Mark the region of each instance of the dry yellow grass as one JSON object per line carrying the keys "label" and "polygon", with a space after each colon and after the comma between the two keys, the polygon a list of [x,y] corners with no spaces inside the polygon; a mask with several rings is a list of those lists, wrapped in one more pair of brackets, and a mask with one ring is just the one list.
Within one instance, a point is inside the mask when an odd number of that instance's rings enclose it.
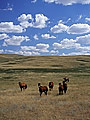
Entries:
{"label": "dry yellow grass", "polygon": [[[1,53],[0,58],[0,120],[90,120],[90,56],[73,56],[69,57],[67,56],[63,57],[55,56],[35,56],[29,57],[14,55],[2,55]],[[41,97],[40,96],[38,91],[38,87],[37,85],[39,81],[42,85],[46,85],[48,86],[49,81],[53,81],[54,83],[54,87],[53,91],[48,91],[48,95],[46,97],[43,93]],[[65,76],[70,78],[70,82],[68,84],[68,90],[66,94],[62,95],[58,95],[58,83],[63,81],[63,77],[65,77]],[[27,83],[28,87],[25,91],[21,92],[18,83],[19,81]]]}

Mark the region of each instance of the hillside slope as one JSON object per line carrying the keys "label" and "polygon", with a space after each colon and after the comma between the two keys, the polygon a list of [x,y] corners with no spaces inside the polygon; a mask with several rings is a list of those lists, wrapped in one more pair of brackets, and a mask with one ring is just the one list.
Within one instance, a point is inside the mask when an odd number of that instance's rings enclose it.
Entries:
{"label": "hillside slope", "polygon": [[[90,56],[26,56],[16,55],[0,54],[0,120],[53,120],[89,120],[90,118]],[[41,98],[38,89],[38,81],[39,83],[40,81],[41,85],[46,85],[48,88],[49,81],[53,81],[54,83],[54,87],[53,91],[48,91],[48,95],[42,94]],[[62,83],[64,77],[68,77],[70,81],[67,83],[68,87],[67,93],[62,95],[58,95],[58,87],[60,82]],[[26,90],[21,92],[19,86],[18,82],[23,82],[27,83],[27,87],[28,86]]]}

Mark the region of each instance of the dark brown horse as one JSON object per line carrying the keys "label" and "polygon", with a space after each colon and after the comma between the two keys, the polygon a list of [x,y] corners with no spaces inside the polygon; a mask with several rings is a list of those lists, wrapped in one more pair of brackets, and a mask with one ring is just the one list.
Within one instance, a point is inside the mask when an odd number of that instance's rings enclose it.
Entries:
{"label": "dark brown horse", "polygon": [[47,95],[48,90],[47,86],[41,86],[41,84],[39,82],[38,84],[40,95],[41,96],[44,91],[45,95]]}
{"label": "dark brown horse", "polygon": [[53,82],[49,82],[49,89],[51,92],[52,88],[53,90],[54,84]]}
{"label": "dark brown horse", "polygon": [[63,81],[64,93],[68,92],[67,91],[67,85],[65,81]]}
{"label": "dark brown horse", "polygon": [[22,92],[22,88],[23,90],[27,88],[27,84],[25,83],[23,83],[19,82],[19,86]]}
{"label": "dark brown horse", "polygon": [[59,84],[59,95],[63,94],[61,95],[63,95],[64,88],[62,84],[60,82]]}

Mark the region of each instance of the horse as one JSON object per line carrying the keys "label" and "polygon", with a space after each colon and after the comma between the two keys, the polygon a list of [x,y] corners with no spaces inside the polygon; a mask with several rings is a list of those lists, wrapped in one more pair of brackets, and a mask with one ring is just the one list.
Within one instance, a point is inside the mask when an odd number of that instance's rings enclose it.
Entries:
{"label": "horse", "polygon": [[47,95],[48,90],[47,86],[41,86],[41,84],[39,82],[38,84],[40,95],[41,96],[44,91],[45,95]]}
{"label": "horse", "polygon": [[23,83],[19,82],[19,86],[22,92],[22,88],[24,91],[27,87],[27,84],[25,83]]}
{"label": "horse", "polygon": [[53,82],[49,82],[49,89],[51,92],[52,88],[53,90],[54,84]]}
{"label": "horse", "polygon": [[65,81],[63,81],[64,93],[68,92],[67,91],[67,85]]}
{"label": "horse", "polygon": [[63,96],[63,92],[64,88],[62,84],[60,82],[59,84],[59,95],[62,94]]}

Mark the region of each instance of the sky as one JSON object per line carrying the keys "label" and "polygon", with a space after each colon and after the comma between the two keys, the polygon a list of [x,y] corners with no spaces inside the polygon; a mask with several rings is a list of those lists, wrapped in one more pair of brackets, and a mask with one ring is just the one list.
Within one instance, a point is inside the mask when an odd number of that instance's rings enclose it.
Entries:
{"label": "sky", "polygon": [[0,0],[0,54],[16,54],[28,56],[41,56],[46,55],[44,56],[51,55],[65,56],[76,55],[90,55],[90,0]]}

